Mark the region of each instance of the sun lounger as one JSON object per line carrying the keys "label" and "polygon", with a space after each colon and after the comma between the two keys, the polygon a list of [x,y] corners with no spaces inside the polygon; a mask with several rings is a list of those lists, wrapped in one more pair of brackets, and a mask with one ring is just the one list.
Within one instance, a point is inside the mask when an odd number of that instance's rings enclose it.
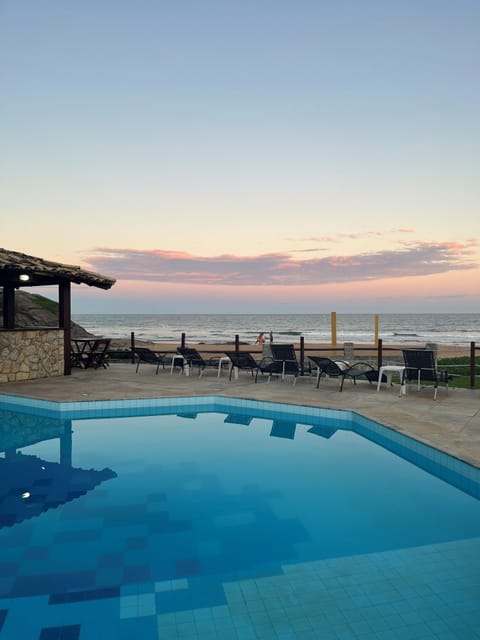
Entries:
{"label": "sun lounger", "polygon": [[[232,378],[232,373],[235,373],[235,378],[238,378],[238,370],[246,370],[251,372],[253,378],[263,367],[263,361],[257,362],[250,352],[244,351],[226,351],[225,354],[230,359],[231,363],[229,377],[230,381]],[[272,362],[269,358],[268,363]]]}
{"label": "sun lounger", "polygon": [[335,361],[327,357],[313,356],[308,356],[317,368],[317,377],[316,388],[319,388],[320,380],[323,374],[327,377],[337,377],[341,379],[340,392],[343,390],[344,382],[346,378],[352,379],[355,385],[357,378],[363,377],[371,383],[378,381],[378,372],[371,364],[364,362],[357,362],[352,365],[344,361]]}
{"label": "sun lounger", "polygon": [[249,426],[253,419],[253,416],[249,416],[241,414],[229,414],[224,418],[224,423],[229,424],[235,424],[245,426]]}
{"label": "sun lounger", "polygon": [[148,348],[135,347],[134,352],[135,358],[137,362],[136,373],[138,373],[139,367],[141,363],[152,364],[156,366],[156,374],[158,374],[159,368],[161,364],[165,369],[165,352],[160,352],[154,351]]}
{"label": "sun lounger", "polygon": [[182,347],[177,347],[177,353],[183,357],[186,366],[188,366],[189,370],[193,367],[198,367],[199,371],[199,376],[201,376],[207,367],[215,367],[218,371],[219,361],[219,357],[212,357],[208,359],[204,359],[202,355],[194,348]]}
{"label": "sun lounger", "polygon": [[295,422],[279,420],[274,420],[272,424],[272,428],[269,436],[275,437],[289,439],[293,440],[295,436],[296,426],[297,426]]}
{"label": "sun lounger", "polygon": [[307,432],[317,435],[326,439],[331,438],[337,431],[337,429],[332,427],[317,425],[307,430]]}

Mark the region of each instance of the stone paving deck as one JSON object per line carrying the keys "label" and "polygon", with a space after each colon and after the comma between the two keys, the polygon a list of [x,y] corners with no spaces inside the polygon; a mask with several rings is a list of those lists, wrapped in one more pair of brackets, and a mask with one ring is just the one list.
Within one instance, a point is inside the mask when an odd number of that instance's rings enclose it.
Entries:
{"label": "stone paving deck", "polygon": [[376,391],[376,386],[364,381],[354,384],[347,380],[343,392],[339,393],[339,383],[336,379],[322,380],[319,390],[315,389],[314,378],[300,378],[294,387],[291,376],[284,381],[272,379],[269,384],[262,378],[256,385],[248,372],[240,372],[238,380],[229,381],[227,370],[218,378],[215,370],[207,370],[201,378],[196,372],[188,377],[166,369],[155,375],[155,368],[145,364],[135,374],[135,366],[129,363],[112,363],[107,369],[74,369],[70,376],[0,384],[0,394],[42,399],[59,402],[89,400],[128,399],[204,395],[224,396],[355,411],[480,468],[480,390],[450,389],[440,388],[437,401],[433,401],[433,390],[427,387],[419,391],[411,385],[406,396],[398,397],[398,385]]}

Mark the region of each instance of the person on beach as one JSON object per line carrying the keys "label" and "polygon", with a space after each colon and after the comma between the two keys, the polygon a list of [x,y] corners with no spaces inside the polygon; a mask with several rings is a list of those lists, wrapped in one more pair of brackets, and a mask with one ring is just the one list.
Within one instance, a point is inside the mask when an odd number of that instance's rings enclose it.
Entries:
{"label": "person on beach", "polygon": [[258,336],[255,344],[258,344],[263,345],[265,341],[264,334],[262,331]]}

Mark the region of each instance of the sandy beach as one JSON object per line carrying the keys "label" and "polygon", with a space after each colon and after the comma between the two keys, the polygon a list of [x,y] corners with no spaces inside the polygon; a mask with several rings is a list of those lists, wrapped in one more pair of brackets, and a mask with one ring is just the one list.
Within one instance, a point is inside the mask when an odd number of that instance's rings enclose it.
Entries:
{"label": "sandy beach", "polygon": [[[463,357],[470,355],[470,345],[451,345],[439,344],[437,350],[438,358]],[[214,356],[234,349],[234,343],[224,344],[199,344],[188,342],[186,346],[195,348],[202,354]],[[305,352],[313,354],[317,349],[320,355],[334,355],[338,357],[343,353],[343,344],[337,344],[335,350],[331,344],[321,343],[305,343]],[[135,345],[142,347],[146,347],[156,351],[175,352],[179,343],[167,342],[158,343],[136,340]],[[421,348],[425,346],[416,344],[408,345],[404,344],[400,345],[384,344],[384,359],[388,359],[388,355],[395,356],[401,355],[401,350],[408,348]],[[357,353],[368,359],[376,358],[376,348],[370,344],[355,343]],[[129,350],[131,345],[130,339],[113,339],[112,344],[112,350]],[[241,344],[240,349],[256,354],[261,355],[262,349],[260,345],[248,344]],[[296,349],[300,348],[299,343],[295,343]]]}

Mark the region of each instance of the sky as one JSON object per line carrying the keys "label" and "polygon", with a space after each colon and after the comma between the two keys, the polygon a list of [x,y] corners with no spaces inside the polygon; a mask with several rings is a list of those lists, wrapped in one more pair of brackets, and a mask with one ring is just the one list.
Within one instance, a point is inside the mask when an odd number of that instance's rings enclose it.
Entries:
{"label": "sky", "polygon": [[109,292],[75,285],[72,296],[73,313],[317,313],[480,312],[480,36],[480,2],[474,0],[44,0],[0,0],[0,247],[82,267],[118,280]]}

